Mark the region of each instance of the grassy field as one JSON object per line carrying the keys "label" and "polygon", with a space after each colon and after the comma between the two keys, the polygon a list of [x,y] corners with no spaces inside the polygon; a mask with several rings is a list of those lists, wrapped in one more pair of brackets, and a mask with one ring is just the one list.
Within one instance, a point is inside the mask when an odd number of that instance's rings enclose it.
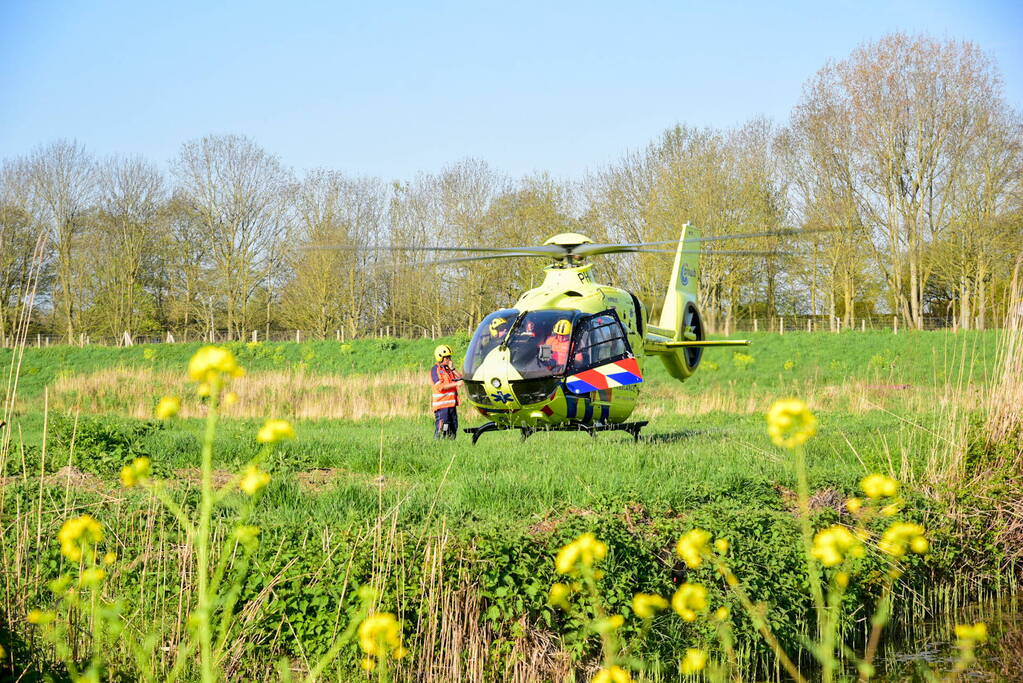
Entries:
{"label": "grassy field", "polygon": [[[282,658],[297,672],[328,647],[358,608],[355,586],[378,584],[385,605],[401,617],[414,654],[396,673],[408,680],[559,680],[573,672],[584,677],[594,654],[594,639],[559,637],[572,622],[546,604],[556,549],[583,531],[595,531],[609,543],[608,600],[624,609],[636,589],[663,593],[684,579],[707,582],[715,603],[738,608],[709,568],[690,572],[670,554],[675,538],[695,525],[732,540],[735,568],[756,598],[768,602],[772,626],[786,646],[798,651],[812,610],[802,577],[793,462],[767,438],[763,414],[776,397],[805,397],[820,419],[819,434],[806,447],[813,513],[820,526],[845,518],[842,504],[867,472],[885,472],[905,483],[908,519],[924,522],[933,535],[933,550],[925,559],[914,558],[905,581],[906,613],[918,618],[932,608],[937,594],[945,605],[1001,591],[1013,582],[1017,536],[1007,536],[989,487],[964,487],[987,462],[972,446],[995,371],[998,333],[754,334],[747,363],[727,351],[707,351],[704,368],[687,384],[672,382],[657,363],[648,364],[646,395],[635,417],[652,420],[638,445],[625,435],[538,434],[523,443],[516,433],[487,434],[478,445],[433,442],[425,378],[434,341],[380,340],[232,345],[248,376],[234,383],[240,397],[216,436],[215,477],[224,481],[259,452],[254,435],[266,415],[294,420],[298,439],[281,444],[265,465],[274,478],[250,518],[263,530],[225,668],[240,677],[265,677]],[[187,543],[168,517],[142,493],[120,487],[116,472],[135,457],[148,456],[186,509],[196,504],[202,426],[200,402],[186,398],[181,417],[168,423],[147,419],[161,394],[190,395],[184,371],[195,344],[124,348],[58,347],[25,350],[0,496],[5,574],[1,638],[31,672],[45,670],[49,655],[18,617],[48,599],[44,583],[62,569],[54,534],[67,516],[90,510],[107,526],[122,563],[113,568],[107,590],[123,595],[133,629],[158,632],[166,662],[183,638],[186,595],[194,588]],[[709,641],[707,627],[658,618],[637,647],[669,680],[681,646]],[[748,623],[737,618],[743,666],[765,677],[777,675]],[[880,582],[865,580],[849,596],[869,605],[877,599]],[[220,534],[246,500],[237,494],[227,499]],[[855,612],[846,625],[853,639],[863,637],[867,613]],[[358,658],[342,658],[335,674],[342,681]],[[12,365],[12,351],[3,350],[0,367]]]}

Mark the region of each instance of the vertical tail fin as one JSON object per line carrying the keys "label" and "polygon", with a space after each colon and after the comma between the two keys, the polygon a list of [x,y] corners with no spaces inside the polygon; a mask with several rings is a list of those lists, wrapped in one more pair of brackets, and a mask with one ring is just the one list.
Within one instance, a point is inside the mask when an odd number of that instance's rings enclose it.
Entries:
{"label": "vertical tail fin", "polygon": [[683,227],[663,304],[655,331],[673,341],[693,341],[692,334],[687,328],[686,319],[687,303],[697,304],[699,253],[699,229],[686,223]]}
{"label": "vertical tail fin", "polygon": [[648,326],[647,351],[657,353],[671,376],[682,381],[691,376],[700,362],[703,350],[699,347],[673,348],[663,342],[694,342],[704,340],[704,332],[698,309],[699,242],[699,230],[686,223],[682,229],[671,275],[657,324]]}

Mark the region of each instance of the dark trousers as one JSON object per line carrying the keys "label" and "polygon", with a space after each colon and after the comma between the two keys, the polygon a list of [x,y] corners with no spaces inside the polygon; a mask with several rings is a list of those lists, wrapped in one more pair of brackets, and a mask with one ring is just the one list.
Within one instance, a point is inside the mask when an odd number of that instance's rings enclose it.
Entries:
{"label": "dark trousers", "polygon": [[457,436],[458,424],[457,407],[451,407],[435,411],[435,438],[444,438],[453,439]]}

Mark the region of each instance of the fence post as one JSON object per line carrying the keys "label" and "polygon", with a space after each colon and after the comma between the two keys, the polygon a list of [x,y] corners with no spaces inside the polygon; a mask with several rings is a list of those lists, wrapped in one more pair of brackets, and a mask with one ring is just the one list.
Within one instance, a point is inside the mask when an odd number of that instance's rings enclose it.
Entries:
{"label": "fence post", "polygon": [[897,316],[893,316],[893,334],[897,334],[898,332],[898,320]]}
{"label": "fence post", "polygon": [[758,319],[754,317],[753,324],[753,331],[756,332],[758,331]]}
{"label": "fence post", "polygon": [[41,335],[41,333],[37,333],[37,345],[36,343],[37,348],[42,346]]}
{"label": "fence post", "polygon": [[807,321],[807,332],[812,332],[813,330],[812,326],[813,322],[812,318],[808,318]]}
{"label": "fence post", "polygon": [[296,329],[295,334],[295,339],[296,343],[300,343],[301,339],[300,335],[300,331]]}
{"label": "fence post", "polygon": [[866,319],[861,319],[861,332],[865,332],[866,330]]}
{"label": "fence post", "polygon": [[780,317],[779,320],[779,334],[784,334],[784,317]]}

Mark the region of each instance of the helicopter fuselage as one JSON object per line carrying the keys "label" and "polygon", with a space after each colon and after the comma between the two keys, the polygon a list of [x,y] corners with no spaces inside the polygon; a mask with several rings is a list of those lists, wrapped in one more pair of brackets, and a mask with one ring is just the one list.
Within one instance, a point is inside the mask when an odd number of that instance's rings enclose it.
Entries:
{"label": "helicopter fuselage", "polygon": [[[487,418],[502,427],[543,429],[624,423],[633,412],[643,381],[643,350],[646,312],[641,302],[628,291],[595,282],[590,263],[548,266],[543,284],[522,294],[513,308],[496,311],[484,319],[469,344],[464,373],[470,403]],[[571,330],[566,336],[554,332]]]}

